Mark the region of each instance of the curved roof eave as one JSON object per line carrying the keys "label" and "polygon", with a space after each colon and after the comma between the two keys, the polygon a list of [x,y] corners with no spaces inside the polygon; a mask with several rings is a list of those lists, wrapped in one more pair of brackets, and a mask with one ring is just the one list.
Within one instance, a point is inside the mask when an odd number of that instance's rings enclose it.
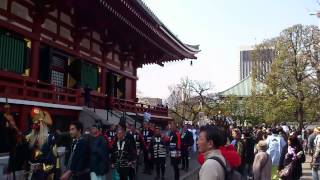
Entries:
{"label": "curved roof eave", "polygon": [[161,21],[152,11],[142,0],[135,0],[132,2],[136,2],[147,14],[160,28],[163,32],[177,44],[187,52],[192,54],[196,54],[196,53],[200,52],[199,47],[199,45],[191,45],[185,44],[170,31]]}

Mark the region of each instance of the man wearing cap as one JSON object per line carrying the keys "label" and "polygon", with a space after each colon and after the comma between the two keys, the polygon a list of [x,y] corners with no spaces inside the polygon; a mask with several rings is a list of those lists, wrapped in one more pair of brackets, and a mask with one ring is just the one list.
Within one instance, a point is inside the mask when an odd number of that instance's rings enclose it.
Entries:
{"label": "man wearing cap", "polygon": [[109,154],[108,153],[107,143],[103,136],[102,136],[99,125],[96,125],[96,124],[91,127],[90,132],[89,145],[90,143],[90,174],[91,180],[104,180],[108,169],[107,165],[108,165]]}
{"label": "man wearing cap", "polygon": [[161,171],[161,179],[164,180],[165,178],[165,168],[166,154],[166,150],[167,142],[165,138],[161,135],[159,127],[156,127],[155,130],[155,134],[151,141],[150,146],[150,152],[149,156],[153,155],[156,167],[157,177],[156,175],[156,180],[158,180],[160,177],[160,169]]}

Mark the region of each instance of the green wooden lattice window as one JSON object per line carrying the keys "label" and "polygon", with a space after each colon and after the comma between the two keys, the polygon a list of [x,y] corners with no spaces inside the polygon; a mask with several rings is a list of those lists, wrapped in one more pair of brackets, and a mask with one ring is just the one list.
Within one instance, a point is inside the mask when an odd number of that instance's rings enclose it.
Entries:
{"label": "green wooden lattice window", "polygon": [[24,40],[16,38],[12,36],[8,35],[4,32],[0,30],[0,70],[3,70],[22,74],[24,70],[24,65],[26,60],[27,44]]}
{"label": "green wooden lattice window", "polygon": [[88,84],[89,87],[93,89],[97,89],[98,85],[98,68],[90,64],[84,63],[82,65],[81,73],[81,77],[82,85],[85,86]]}

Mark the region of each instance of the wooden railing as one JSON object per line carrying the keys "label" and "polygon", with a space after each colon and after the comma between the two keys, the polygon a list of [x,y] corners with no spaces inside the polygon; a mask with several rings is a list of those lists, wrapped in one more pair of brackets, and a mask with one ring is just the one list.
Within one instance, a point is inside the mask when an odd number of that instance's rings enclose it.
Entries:
{"label": "wooden railing", "polygon": [[152,106],[144,104],[131,101],[127,100],[119,99],[114,99],[113,101],[113,105],[116,109],[129,111],[130,112],[139,113],[143,113],[147,111],[152,115],[168,116],[168,109],[164,107],[154,106]]}
{"label": "wooden railing", "polygon": [[77,89],[73,89],[62,87],[58,87],[51,84],[46,83],[33,80],[28,77],[24,77],[17,74],[12,73],[8,72],[0,72],[0,96],[2,97],[19,99],[24,100],[28,100],[42,102],[70,105],[82,105],[83,101],[81,95],[81,91]]}
{"label": "wooden railing", "polygon": [[[73,89],[64,87],[60,87],[45,83],[33,80],[29,77],[25,77],[18,74],[8,72],[0,71],[0,97],[12,98],[16,99],[27,100],[68,105],[83,106],[84,102],[83,89]],[[111,101],[104,95],[95,91],[91,91],[91,99],[90,106],[95,108],[104,109],[107,107],[112,107],[121,111],[131,112],[136,113],[143,113],[147,110],[151,115],[168,116],[168,109],[164,107],[152,106],[127,100],[119,99],[113,97]]]}

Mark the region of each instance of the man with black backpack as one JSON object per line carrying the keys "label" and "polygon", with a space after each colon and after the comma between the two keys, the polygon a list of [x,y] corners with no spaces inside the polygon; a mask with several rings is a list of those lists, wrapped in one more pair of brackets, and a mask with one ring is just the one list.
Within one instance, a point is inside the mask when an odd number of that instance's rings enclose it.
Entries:
{"label": "man with black backpack", "polygon": [[199,175],[199,180],[240,180],[241,178],[240,174],[235,171],[228,166],[227,162],[219,150],[220,146],[223,146],[226,140],[224,134],[220,129],[215,126],[209,125],[200,128],[200,133],[199,138],[197,144],[198,144],[199,152],[205,154],[205,161],[200,170]]}

